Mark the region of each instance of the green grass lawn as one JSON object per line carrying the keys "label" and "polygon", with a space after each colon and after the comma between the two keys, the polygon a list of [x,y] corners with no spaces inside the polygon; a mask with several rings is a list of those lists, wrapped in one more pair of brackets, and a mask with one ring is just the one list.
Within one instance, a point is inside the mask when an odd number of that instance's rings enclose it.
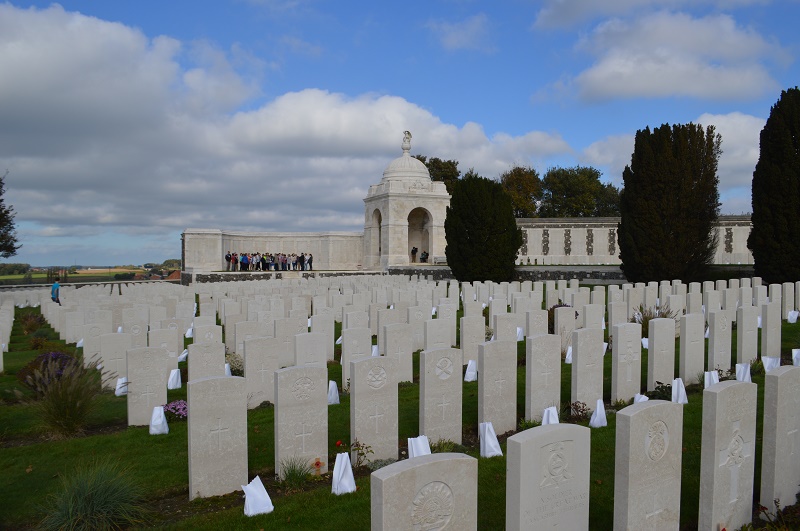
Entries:
{"label": "green grass lawn", "polygon": [[[35,526],[41,501],[58,487],[60,475],[94,456],[109,456],[130,467],[132,474],[147,484],[148,502],[154,512],[152,526],[175,529],[368,529],[370,521],[369,475],[357,474],[358,492],[338,497],[331,494],[329,477],[311,481],[305,491],[288,494],[274,481],[273,407],[269,405],[248,411],[248,452],[250,477],[261,475],[276,507],[274,513],[251,518],[244,517],[242,493],[188,502],[187,431],[186,422],[172,422],[169,435],[150,436],[147,427],[125,428],[126,398],[104,393],[88,427],[91,435],[59,442],[45,439],[27,404],[16,403],[11,390],[19,388],[15,373],[37,355],[15,322],[9,352],[4,355],[5,371],[0,377],[0,471],[0,528],[23,529]],[[608,428],[591,430],[590,529],[612,529],[613,516],[615,413],[608,411]],[[696,529],[699,497],[700,439],[702,420],[702,390],[696,385],[688,385],[689,404],[684,407],[681,507],[681,529]],[[505,524],[505,456],[479,460],[478,495],[479,529],[503,529]],[[399,441],[405,447],[406,438],[418,436],[419,386],[419,353],[414,354],[415,383],[399,385]],[[478,383],[463,383],[464,452],[478,458],[477,433]],[[329,463],[334,463],[338,440],[349,441],[349,395],[341,395],[341,404],[329,406]],[[758,421],[756,447],[755,497],[757,501],[760,481],[761,427],[764,375],[752,377],[758,385]],[[518,343],[518,418],[524,415],[525,345]],[[800,344],[800,325],[783,324],[782,339],[783,357]],[[571,365],[562,365],[562,403],[569,402]],[[611,355],[605,355],[605,399],[609,400]],[[337,363],[328,365],[329,377],[341,386],[341,368]],[[169,392],[169,400],[186,399],[186,386]],[[642,350],[642,374],[646,377],[647,351]],[[37,309],[17,309],[17,315]]]}

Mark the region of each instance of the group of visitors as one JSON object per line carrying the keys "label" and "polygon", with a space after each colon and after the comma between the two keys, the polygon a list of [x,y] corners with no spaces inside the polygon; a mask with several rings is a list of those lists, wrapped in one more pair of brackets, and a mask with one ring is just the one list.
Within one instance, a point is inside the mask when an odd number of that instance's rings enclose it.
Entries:
{"label": "group of visitors", "polygon": [[[414,246],[411,250],[410,255],[411,253],[411,262],[414,263],[416,262],[416,257],[418,252],[418,248]],[[427,251],[423,250],[423,251],[420,255],[420,260],[422,263],[426,263],[430,254]]]}
{"label": "group of visitors", "polygon": [[290,254],[280,253],[275,254],[255,252],[257,253],[231,253],[229,250],[225,256],[226,264],[226,271],[278,271],[301,270],[313,270],[313,255],[309,253],[294,253]]}

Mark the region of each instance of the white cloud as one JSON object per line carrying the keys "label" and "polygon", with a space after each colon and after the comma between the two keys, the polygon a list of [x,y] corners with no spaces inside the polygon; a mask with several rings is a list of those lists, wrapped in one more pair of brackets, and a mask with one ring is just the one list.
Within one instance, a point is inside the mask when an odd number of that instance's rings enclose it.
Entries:
{"label": "white cloud", "polygon": [[480,13],[458,22],[451,22],[432,20],[425,24],[446,50],[478,50],[486,52],[494,51],[494,47],[489,42],[490,21],[484,13]]}
{"label": "white cloud", "polygon": [[622,186],[622,174],[624,167],[630,163],[634,147],[634,135],[613,135],[597,141],[584,148],[581,154],[581,162],[602,169],[605,179],[619,188]]}
{"label": "white cloud", "polygon": [[581,98],[589,101],[619,98],[683,96],[712,99],[745,99],[764,95],[778,86],[763,63],[771,55],[784,56],[782,50],[752,30],[738,26],[729,15],[717,15],[696,19],[687,14],[659,12],[633,21],[615,19],[599,24],[590,35],[579,43],[579,48],[598,57],[597,61],[573,80]]}
{"label": "white cloud", "polygon": [[314,89],[286,93],[250,110],[226,113],[257,92],[231,56],[248,56],[245,51],[224,52],[206,43],[184,43],[164,37],[149,39],[137,30],[73,13],[56,6],[43,10],[22,10],[0,4],[0,150],[0,168],[8,168],[6,200],[15,207],[25,252],[34,257],[70,248],[77,254],[108,247],[109,257],[127,245],[145,246],[143,236],[152,240],[151,249],[174,249],[169,255],[178,256],[180,230],[190,227],[277,231],[362,230],[363,201],[369,186],[380,181],[385,166],[401,153],[402,130],[413,131],[412,152],[459,160],[463,171],[470,167],[491,178],[508,168],[509,161],[538,161],[570,149],[558,134],[537,131],[489,138],[478,123],[450,124],[412,102],[393,95],[365,94],[355,97]]}
{"label": "white cloud", "polygon": [[534,25],[538,28],[562,28],[599,17],[620,16],[636,14],[644,10],[663,9],[675,9],[685,6],[697,7],[702,6],[709,6],[727,9],[756,4],[767,4],[770,0],[608,0],[604,1],[588,0],[545,0],[544,5],[537,14]]}

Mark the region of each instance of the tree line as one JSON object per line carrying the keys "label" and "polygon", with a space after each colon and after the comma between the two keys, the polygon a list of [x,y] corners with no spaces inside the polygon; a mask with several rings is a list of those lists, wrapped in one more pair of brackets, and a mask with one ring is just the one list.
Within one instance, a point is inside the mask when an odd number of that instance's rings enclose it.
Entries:
{"label": "tree line", "polygon": [[[497,179],[503,189],[510,197],[513,214],[517,218],[603,217],[612,217],[619,216],[620,190],[612,184],[601,182],[602,173],[596,168],[586,166],[564,167],[554,167],[547,170],[542,177],[535,168],[530,166],[514,165],[508,170],[499,175]],[[425,164],[429,171],[432,180],[444,182],[451,196],[453,188],[459,180],[469,177],[481,177],[471,167],[463,176],[458,168],[459,162],[455,160],[445,160],[424,155],[414,156]]]}

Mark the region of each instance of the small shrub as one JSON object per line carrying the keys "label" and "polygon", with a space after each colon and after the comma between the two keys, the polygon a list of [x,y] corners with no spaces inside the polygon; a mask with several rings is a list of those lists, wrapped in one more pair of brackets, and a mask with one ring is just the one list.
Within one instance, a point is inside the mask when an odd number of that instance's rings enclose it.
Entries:
{"label": "small shrub", "polygon": [[46,320],[40,313],[26,313],[19,317],[22,331],[23,335],[29,335],[46,325]]}
{"label": "small shrub", "polygon": [[521,418],[518,424],[518,432],[519,432],[535,427],[541,426],[541,422],[530,419]]}
{"label": "small shrub", "polygon": [[40,350],[44,348],[48,341],[48,337],[37,337],[31,334],[29,341],[29,346],[31,350]]}
{"label": "small shrub", "polygon": [[575,423],[587,421],[591,418],[591,411],[585,402],[577,401],[568,405],[568,409],[566,417],[566,420],[571,423]]}
{"label": "small shrub", "polygon": [[233,353],[228,353],[225,355],[226,363],[230,364],[231,376],[244,376],[244,367],[243,358],[239,354]]}
{"label": "small shrub", "polygon": [[283,485],[287,492],[301,490],[303,485],[307,482],[312,471],[312,467],[307,458],[299,456],[292,456],[281,460],[281,474],[279,480]]}
{"label": "small shrub", "polygon": [[724,370],[717,366],[716,369],[719,375],[719,381],[736,380],[736,370],[735,366],[729,368],[728,370]]}
{"label": "small shrub", "polygon": [[752,376],[762,375],[766,373],[761,359],[753,359],[751,363],[750,371]]}
{"label": "small shrub", "polygon": [[375,460],[368,463],[367,466],[371,471],[375,471],[394,463],[398,460],[394,459],[381,459],[379,460]]}
{"label": "small shrub", "polygon": [[650,399],[657,400],[661,400],[672,401],[672,385],[657,381],[654,390],[646,392],[646,396]]}
{"label": "small shrub", "polygon": [[53,351],[42,354],[38,356],[17,372],[17,379],[23,386],[35,392],[37,398],[41,398],[41,394],[37,390],[33,377],[36,371],[43,371],[45,367],[51,364],[55,365],[55,378],[61,378],[65,367],[76,359],[69,355],[60,351]]}
{"label": "small shrub", "polygon": [[642,333],[642,337],[647,337],[649,332],[649,321],[656,318],[669,318],[674,320],[679,312],[671,310],[668,304],[665,303],[660,306],[652,307],[645,307],[643,304],[634,310],[634,313],[629,322],[641,324]]}
{"label": "small shrub", "polygon": [[440,439],[434,443],[433,442],[430,446],[432,453],[449,453],[455,451],[457,445],[454,441],[447,439]]}
{"label": "small shrub", "polygon": [[491,327],[487,326],[485,328],[485,341],[490,341],[494,335],[494,331]]}
{"label": "small shrub", "polygon": [[609,409],[613,410],[618,411],[632,404],[633,399],[625,400],[619,399],[610,404]]}
{"label": "small shrub", "polygon": [[354,464],[355,469],[370,463],[370,460],[368,456],[374,453],[370,445],[367,445],[355,439],[350,446],[350,450],[351,456],[354,452],[356,456],[356,461]]}
{"label": "small shrub", "polygon": [[40,399],[33,402],[32,412],[37,415],[44,427],[53,438],[68,438],[82,433],[89,415],[94,409],[97,397],[101,392],[101,382],[95,363],[85,368],[82,361],[73,358],[62,366],[56,362],[43,364],[41,370],[37,370],[26,379],[29,385]]}
{"label": "small shrub", "polygon": [[144,500],[145,490],[132,476],[129,469],[110,459],[98,459],[85,465],[81,465],[68,476],[61,476],[61,489],[47,498],[41,510],[45,515],[40,524],[41,528],[47,530],[80,529],[98,530],[103,529],[120,529],[134,526],[138,527],[147,524],[147,512]]}
{"label": "small shrub", "polygon": [[187,420],[188,412],[188,403],[184,400],[176,400],[163,406],[166,418],[168,423]]}

